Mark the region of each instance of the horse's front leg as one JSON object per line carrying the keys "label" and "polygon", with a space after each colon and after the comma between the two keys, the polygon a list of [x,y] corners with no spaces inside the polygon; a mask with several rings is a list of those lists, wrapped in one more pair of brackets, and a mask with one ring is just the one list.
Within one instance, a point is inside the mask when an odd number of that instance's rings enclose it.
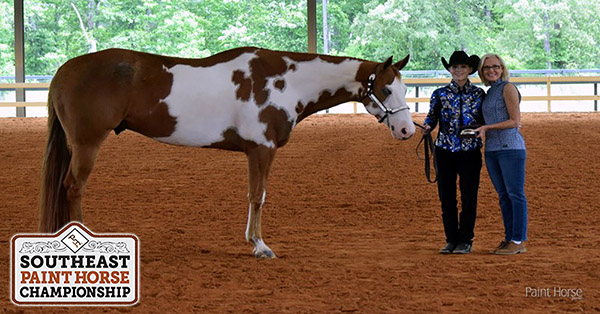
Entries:
{"label": "horse's front leg", "polygon": [[247,226],[246,231],[246,240],[254,245],[253,255],[257,258],[274,258],[276,257],[272,250],[265,244],[262,238],[261,221],[262,208],[266,198],[266,185],[270,167],[275,155],[276,149],[263,146],[259,146],[247,152],[249,169],[249,191],[248,195],[249,203],[249,209]]}

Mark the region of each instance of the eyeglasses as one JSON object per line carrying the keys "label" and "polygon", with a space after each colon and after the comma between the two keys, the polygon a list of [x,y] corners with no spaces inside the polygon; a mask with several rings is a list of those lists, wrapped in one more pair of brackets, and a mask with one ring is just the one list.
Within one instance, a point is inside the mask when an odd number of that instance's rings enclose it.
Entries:
{"label": "eyeglasses", "polygon": [[500,65],[493,65],[491,66],[483,66],[482,69],[483,71],[487,71],[492,70],[492,69],[496,71],[501,69],[503,67]]}

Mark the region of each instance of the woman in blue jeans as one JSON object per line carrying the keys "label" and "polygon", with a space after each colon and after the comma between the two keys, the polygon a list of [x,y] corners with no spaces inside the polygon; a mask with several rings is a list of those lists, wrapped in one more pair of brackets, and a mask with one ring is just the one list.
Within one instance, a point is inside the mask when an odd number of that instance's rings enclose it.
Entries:
{"label": "woman in blue jeans", "polygon": [[520,123],[520,94],[515,86],[508,82],[509,72],[502,58],[495,54],[487,54],[482,57],[479,67],[479,75],[482,81],[486,86],[490,86],[482,105],[483,116],[486,124],[476,130],[485,141],[485,156],[486,166],[492,182],[498,194],[505,230],[505,238],[491,253],[503,255],[517,254],[527,252],[524,243],[527,239],[527,202],[524,191],[526,152],[524,140],[519,131]]}

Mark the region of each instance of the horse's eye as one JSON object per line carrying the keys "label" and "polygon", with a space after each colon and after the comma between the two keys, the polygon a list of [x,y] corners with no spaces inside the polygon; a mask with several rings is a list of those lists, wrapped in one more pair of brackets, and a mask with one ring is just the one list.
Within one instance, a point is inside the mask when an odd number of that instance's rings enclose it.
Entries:
{"label": "horse's eye", "polygon": [[383,93],[387,96],[392,94],[392,91],[386,87],[385,86],[382,90]]}

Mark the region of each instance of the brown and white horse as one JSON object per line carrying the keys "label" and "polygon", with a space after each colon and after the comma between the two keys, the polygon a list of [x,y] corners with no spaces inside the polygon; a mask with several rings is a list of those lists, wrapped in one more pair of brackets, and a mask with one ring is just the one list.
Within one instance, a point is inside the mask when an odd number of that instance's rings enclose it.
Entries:
{"label": "brown and white horse", "polygon": [[43,168],[40,217],[40,232],[55,232],[71,220],[82,221],[81,201],[87,179],[93,168],[101,144],[112,130],[117,134],[128,129],[168,144],[216,148],[243,152],[247,155],[249,167],[249,212],[245,239],[254,245],[254,256],[261,258],[274,258],[274,254],[261,238],[261,211],[265,201],[267,177],[277,149],[285,145],[295,125],[313,113],[349,101],[362,101],[368,112],[387,124],[394,138],[407,139],[414,134],[415,129],[405,99],[406,87],[399,72],[408,62],[408,57],[393,65],[391,56],[384,64],[346,57],[276,51],[250,47],[244,47],[226,51],[204,59],[187,59],[162,56],[120,49],[111,49],[81,56],[70,60],[58,70],[50,85],[48,101],[48,136]]}

